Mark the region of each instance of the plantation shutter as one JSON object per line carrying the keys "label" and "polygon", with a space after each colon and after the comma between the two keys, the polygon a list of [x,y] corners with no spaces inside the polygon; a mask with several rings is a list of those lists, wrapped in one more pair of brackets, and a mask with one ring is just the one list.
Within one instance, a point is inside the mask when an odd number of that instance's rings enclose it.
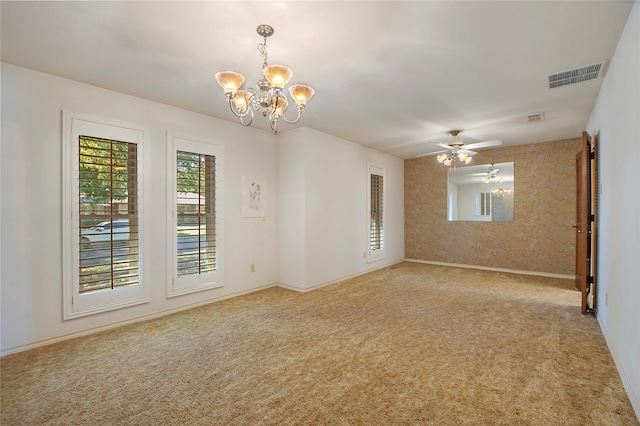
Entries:
{"label": "plantation shutter", "polygon": [[79,192],[78,233],[79,247],[77,260],[79,279],[79,294],[84,294],[119,288],[138,286],[140,282],[140,266],[138,232],[138,191],[137,144],[80,135],[78,139],[78,178]]}
{"label": "plantation shutter", "polygon": [[383,246],[383,189],[384,179],[382,175],[375,174],[371,173],[370,176],[370,229],[369,236],[370,234],[369,249],[372,250],[381,250]]}
{"label": "plantation shutter", "polygon": [[216,217],[215,192],[216,156],[182,151],[177,151],[177,178],[176,182],[177,218],[177,253],[176,257],[177,267],[177,276],[206,274],[217,270]]}

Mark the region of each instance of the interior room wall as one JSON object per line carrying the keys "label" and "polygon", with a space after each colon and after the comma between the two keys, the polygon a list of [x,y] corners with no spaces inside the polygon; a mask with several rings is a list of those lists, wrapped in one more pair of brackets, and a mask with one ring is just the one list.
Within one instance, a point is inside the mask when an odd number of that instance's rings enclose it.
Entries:
{"label": "interior room wall", "polygon": [[580,138],[483,150],[473,157],[473,164],[478,165],[513,161],[515,169],[514,204],[514,222],[447,222],[447,169],[432,156],[405,160],[405,256],[411,259],[574,276],[574,264],[575,234],[572,227],[575,220],[575,155],[580,149]]}
{"label": "interior room wall", "polygon": [[475,194],[479,192],[490,192],[490,186],[479,184],[473,185],[467,184],[469,185],[462,185],[458,186],[457,195],[458,198],[457,203],[457,220],[466,221],[470,220],[477,221],[491,221],[491,215],[483,216],[475,216],[476,211]]}
{"label": "interior room wall", "polygon": [[[272,133],[18,67],[2,62],[1,73],[2,104],[1,213],[1,329],[0,352],[5,354],[202,304],[267,287],[281,282],[297,289],[308,289],[371,270],[404,259],[403,163],[401,159],[307,128],[285,131],[276,136]],[[145,208],[150,212],[146,226],[150,264],[146,281],[152,286],[149,303],[69,320],[62,321],[62,110],[74,111],[143,125],[150,129],[150,191]],[[224,144],[225,159],[224,192],[224,287],[168,299],[166,295],[167,223],[167,131],[215,140]],[[383,261],[367,264],[363,256],[366,246],[366,172],[368,163],[386,167],[386,229],[387,257]],[[241,212],[241,182],[243,176],[263,178],[267,181],[267,213],[265,218],[243,218]]]}
{"label": "interior room wall", "polygon": [[636,1],[609,67],[596,103],[586,129],[596,141],[598,149],[599,177],[599,210],[596,215],[598,226],[597,238],[598,242],[597,256],[596,299],[597,317],[636,414],[640,419],[640,326],[640,311],[637,306],[640,299],[640,288],[638,274],[638,264],[640,257],[640,170],[637,163],[640,156],[640,55],[640,2]]}
{"label": "interior room wall", "polygon": [[[384,266],[404,259],[403,160],[337,137],[308,128],[302,127],[279,135],[279,185],[281,189],[279,206],[280,216],[278,282],[291,288],[305,290]],[[367,178],[368,164],[385,168],[384,194],[385,214],[385,237],[386,259],[367,264],[364,254],[367,250]]]}
{"label": "interior room wall", "polygon": [[[156,315],[272,285],[276,280],[276,171],[277,151],[276,138],[273,133],[252,128],[64,79],[3,63],[2,68],[2,174],[1,349],[3,353],[149,316]],[[149,264],[147,282],[151,287],[150,302],[144,304],[66,321],[62,321],[62,109],[145,125],[150,129],[150,190],[145,207],[150,213],[144,229],[148,237]],[[224,261],[225,287],[166,299],[167,221],[167,131],[211,139],[223,143],[225,156]],[[272,202],[268,204],[265,221],[241,216],[241,180],[244,175],[266,178]],[[250,272],[250,264],[255,264],[255,272]]]}

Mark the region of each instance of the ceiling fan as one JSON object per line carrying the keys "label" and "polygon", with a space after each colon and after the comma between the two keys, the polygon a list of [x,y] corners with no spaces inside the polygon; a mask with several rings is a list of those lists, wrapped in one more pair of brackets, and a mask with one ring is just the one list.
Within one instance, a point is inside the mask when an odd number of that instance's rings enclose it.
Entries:
{"label": "ceiling fan", "polygon": [[474,143],[466,145],[458,136],[461,130],[452,130],[448,133],[455,138],[446,144],[442,143],[437,143],[436,145],[448,149],[419,155],[417,157],[427,156],[439,154],[438,157],[438,161],[448,166],[454,164],[456,160],[458,160],[464,163],[469,163],[473,155],[478,154],[473,149],[485,148],[488,147],[502,145],[501,141],[497,139]]}

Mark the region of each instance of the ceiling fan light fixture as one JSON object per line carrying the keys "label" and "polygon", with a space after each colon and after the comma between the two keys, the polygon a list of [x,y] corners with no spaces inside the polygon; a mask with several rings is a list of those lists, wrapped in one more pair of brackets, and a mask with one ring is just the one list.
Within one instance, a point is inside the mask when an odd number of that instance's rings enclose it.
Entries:
{"label": "ceiling fan light fixture", "polygon": [[490,167],[487,169],[485,178],[484,176],[482,180],[486,183],[502,183],[504,179],[503,177],[498,175],[499,171],[499,169],[495,167],[496,166],[492,163]]}
{"label": "ceiling fan light fixture", "polygon": [[[473,155],[478,154],[472,149],[483,148],[493,146],[502,145],[501,141],[496,139],[465,145],[464,141],[457,137],[462,130],[452,130],[448,133],[454,138],[445,145],[444,143],[437,143],[437,145],[449,149],[436,157],[439,162],[446,165],[455,168],[457,162],[465,164],[469,164],[472,160]],[[432,155],[430,154],[421,154],[418,157],[425,155]],[[446,158],[448,161],[444,162]]]}
{"label": "ceiling fan light fixture", "polygon": [[450,152],[441,154],[437,156],[437,160],[441,163],[448,167],[455,167],[456,162],[460,162],[465,164],[469,164],[472,159],[471,155],[467,152],[462,151],[464,144],[462,140],[457,137],[461,130],[453,130],[449,132],[454,138],[453,141],[449,142],[448,145],[441,145],[449,148]]}

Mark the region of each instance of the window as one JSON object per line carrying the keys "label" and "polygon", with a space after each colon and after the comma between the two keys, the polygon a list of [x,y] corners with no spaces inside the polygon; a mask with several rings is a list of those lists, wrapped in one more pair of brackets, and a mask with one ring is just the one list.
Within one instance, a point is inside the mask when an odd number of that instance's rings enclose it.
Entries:
{"label": "window", "polygon": [[170,266],[167,293],[169,297],[222,286],[222,240],[221,236],[222,222],[222,146],[214,142],[188,137],[183,137],[168,133],[169,176],[173,177],[169,189],[168,199],[172,210],[172,218],[168,232],[170,258],[168,262]]}
{"label": "window", "polygon": [[148,295],[142,277],[142,194],[141,179],[145,132],[140,126],[74,113],[65,113],[64,156],[65,185],[63,190],[65,217],[63,224],[64,288],[64,315],[65,319],[118,308],[148,301]]}
{"label": "window", "polygon": [[367,262],[373,262],[379,260],[384,259],[385,255],[384,224],[384,169],[379,167],[369,166],[368,175],[368,216],[369,220],[368,239],[368,249]]}
{"label": "window", "polygon": [[487,192],[476,193],[475,202],[475,216],[491,216],[491,193]]}

